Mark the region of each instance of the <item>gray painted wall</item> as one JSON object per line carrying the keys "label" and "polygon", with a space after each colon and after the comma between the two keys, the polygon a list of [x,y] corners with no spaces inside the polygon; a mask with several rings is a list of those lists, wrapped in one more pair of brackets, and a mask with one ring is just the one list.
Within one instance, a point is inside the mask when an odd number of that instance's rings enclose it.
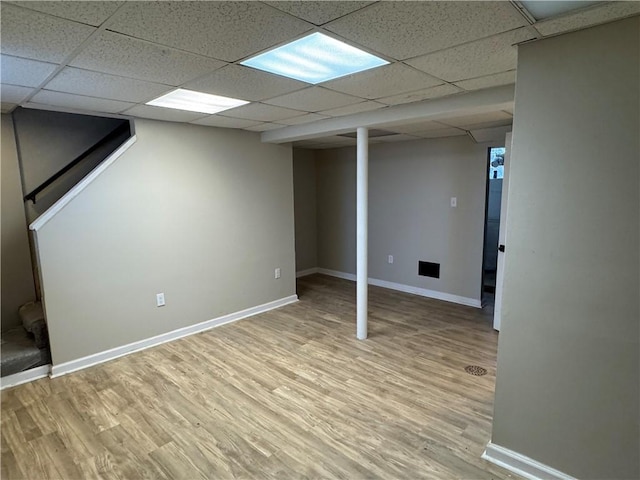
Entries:
{"label": "gray painted wall", "polygon": [[[488,144],[477,144],[467,136],[387,144],[374,144],[369,147],[369,277],[455,295],[480,301],[481,289],[487,155]],[[355,274],[356,255],[355,240],[356,208],[356,169],[355,148],[331,149],[317,153],[318,267]],[[441,279],[417,276],[418,260],[441,263]],[[450,206],[450,197],[458,197],[457,209]],[[387,263],[388,255],[394,255],[394,264]]]}
{"label": "gray painted wall", "polygon": [[1,121],[1,228],[1,327],[3,331],[20,324],[18,313],[19,307],[27,302],[35,300],[35,290],[33,278],[26,221],[21,187],[19,166],[13,125],[11,115],[1,114]]}
{"label": "gray painted wall", "polygon": [[634,18],[521,46],[519,52],[510,178],[502,327],[499,342],[493,442],[579,478],[640,478],[639,454],[639,335],[639,262],[640,197],[639,192],[640,18]]}
{"label": "gray painted wall", "polygon": [[295,148],[293,152],[293,158],[295,227],[296,268],[298,272],[318,267],[317,255],[316,181],[315,164],[315,151]]}
{"label": "gray painted wall", "polygon": [[318,266],[322,268],[355,274],[356,268],[356,170],[355,147],[318,151],[316,159],[317,191]]}
{"label": "gray painted wall", "polygon": [[[262,144],[258,133],[136,119],[137,142],[96,180],[38,232],[45,302],[54,366],[62,363],[295,294],[295,275],[292,155],[290,146]],[[160,291],[166,295],[166,307],[155,307],[155,297]],[[274,270],[282,268],[282,277],[274,280]]]}

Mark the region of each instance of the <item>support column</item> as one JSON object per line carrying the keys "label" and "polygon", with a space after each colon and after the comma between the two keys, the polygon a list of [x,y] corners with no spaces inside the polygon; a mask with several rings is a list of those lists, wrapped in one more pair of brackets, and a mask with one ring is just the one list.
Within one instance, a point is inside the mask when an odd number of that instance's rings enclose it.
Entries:
{"label": "support column", "polygon": [[368,129],[360,126],[357,130],[357,338],[363,340],[367,338],[368,300]]}

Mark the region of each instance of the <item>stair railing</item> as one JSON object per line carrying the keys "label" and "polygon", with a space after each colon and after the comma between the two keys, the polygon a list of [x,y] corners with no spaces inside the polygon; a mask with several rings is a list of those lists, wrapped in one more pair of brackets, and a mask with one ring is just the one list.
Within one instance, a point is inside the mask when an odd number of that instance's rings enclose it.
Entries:
{"label": "stair railing", "polygon": [[130,126],[128,121],[124,121],[94,145],[90,147],[68,164],[28,194],[24,196],[24,201],[31,200],[35,205],[36,201],[36,196],[80,163],[87,157],[104,145],[113,140],[124,133],[129,131]]}

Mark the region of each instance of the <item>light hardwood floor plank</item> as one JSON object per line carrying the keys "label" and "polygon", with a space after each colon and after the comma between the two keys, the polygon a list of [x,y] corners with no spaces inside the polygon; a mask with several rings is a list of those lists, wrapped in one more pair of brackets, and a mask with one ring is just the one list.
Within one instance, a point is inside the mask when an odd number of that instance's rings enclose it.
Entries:
{"label": "light hardwood floor plank", "polygon": [[[513,475],[479,458],[490,436],[494,394],[497,334],[491,327],[491,318],[481,310],[370,286],[369,339],[359,342],[355,337],[355,284],[319,274],[297,280],[300,302],[54,379],[43,379],[2,392],[2,479],[38,478],[155,479],[236,478],[313,479],[317,478],[356,479],[508,479]],[[474,377],[463,370],[466,365],[479,365],[487,370],[486,376]]]}

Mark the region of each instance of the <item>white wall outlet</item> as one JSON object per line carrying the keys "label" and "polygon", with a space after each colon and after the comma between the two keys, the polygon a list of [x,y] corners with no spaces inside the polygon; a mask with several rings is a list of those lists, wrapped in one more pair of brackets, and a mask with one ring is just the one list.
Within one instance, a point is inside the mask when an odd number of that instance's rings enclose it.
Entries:
{"label": "white wall outlet", "polygon": [[275,279],[277,279],[281,278],[281,270],[280,268],[276,268],[274,273]]}
{"label": "white wall outlet", "polygon": [[156,299],[157,307],[165,306],[165,298],[164,293],[159,293],[156,295]]}
{"label": "white wall outlet", "polygon": [[457,207],[457,197],[451,197],[451,207]]}
{"label": "white wall outlet", "polygon": [[388,262],[389,264],[393,264],[394,260],[394,259],[393,255],[388,255]]}

